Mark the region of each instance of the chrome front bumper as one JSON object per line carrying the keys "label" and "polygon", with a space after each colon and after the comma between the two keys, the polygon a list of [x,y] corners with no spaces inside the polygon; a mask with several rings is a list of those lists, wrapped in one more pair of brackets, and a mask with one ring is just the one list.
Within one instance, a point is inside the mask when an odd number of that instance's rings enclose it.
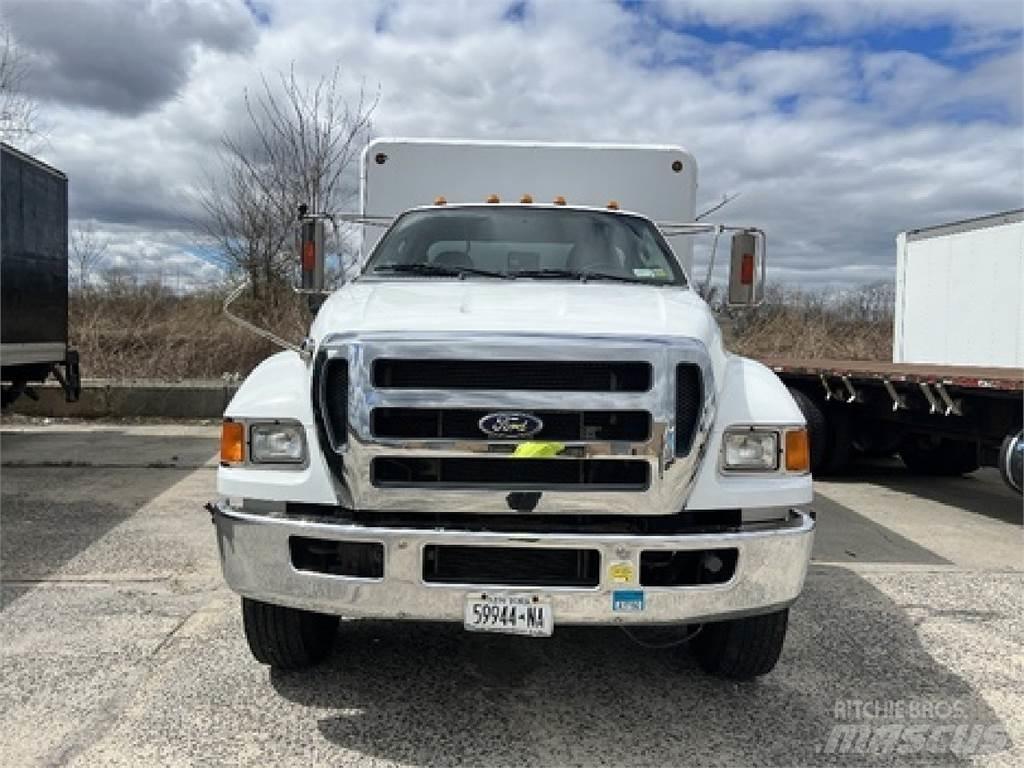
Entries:
{"label": "chrome front bumper", "polygon": [[[501,533],[372,527],[245,512],[220,502],[214,513],[223,572],[228,585],[243,596],[271,603],[344,616],[422,620],[461,621],[467,595],[504,592],[537,594],[551,600],[556,624],[662,624],[699,622],[768,612],[790,605],[801,591],[811,551],[814,523],[809,515],[792,509],[783,520],[746,526],[739,532],[660,535]],[[423,549],[427,544],[597,549],[601,555],[600,584],[592,588],[487,586],[428,583],[423,580]],[[724,584],[674,587],[643,587],[638,582],[640,554],[642,550],[698,550],[736,547],[739,554],[734,576]],[[384,576],[380,579],[355,578],[296,570],[290,561],[289,536],[384,544]],[[613,611],[613,593],[622,590],[644,591],[643,611],[623,613]],[[625,561],[631,562],[633,578],[629,583],[614,582],[608,566]]]}

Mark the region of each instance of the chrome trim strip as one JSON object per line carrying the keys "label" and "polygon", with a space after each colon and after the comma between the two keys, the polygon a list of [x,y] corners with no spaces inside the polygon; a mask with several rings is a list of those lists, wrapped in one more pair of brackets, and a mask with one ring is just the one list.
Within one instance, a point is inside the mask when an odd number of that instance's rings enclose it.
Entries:
{"label": "chrome trim strip", "polygon": [[[242,595],[262,601],[340,615],[409,619],[461,621],[465,596],[486,591],[530,592],[552,600],[556,624],[679,623],[713,620],[767,612],[791,604],[800,594],[809,560],[815,524],[808,514],[791,509],[782,521],[751,525],[738,532],[647,536],[604,534],[495,533],[371,527],[325,522],[321,519],[245,513],[221,502],[214,513],[223,573],[230,587]],[[515,587],[427,583],[422,580],[422,549],[426,544],[596,549],[602,554],[599,587]],[[739,551],[736,574],[724,584],[677,587],[640,587],[640,553],[645,550],[692,550],[736,547]],[[288,539],[292,535],[333,540],[378,542],[385,547],[384,579],[365,579],[298,571],[290,563]],[[641,613],[613,613],[612,593],[619,589],[644,590],[645,606]],[[626,583],[614,582],[607,566],[612,562],[632,564],[633,579]]]}
{"label": "chrome trim strip", "polygon": [[[376,407],[484,408],[496,411],[569,410],[644,410],[652,415],[651,439],[639,442],[570,442],[574,458],[642,458],[651,464],[649,489],[632,493],[535,489],[543,493],[532,514],[672,514],[683,508],[704,455],[715,412],[715,386],[708,353],[700,340],[674,337],[630,337],[599,335],[507,334],[372,333],[330,335],[321,342],[318,352],[328,358],[347,358],[349,365],[348,440],[334,452],[342,456],[340,476],[335,476],[335,487],[341,506],[362,510],[459,512],[479,514],[509,513],[508,488],[443,490],[427,484],[415,488],[374,487],[369,470],[371,459],[385,454],[412,457],[479,457],[490,453],[503,454],[521,441],[374,438],[370,425],[370,413]],[[426,359],[533,360],[641,361],[653,365],[652,389],[645,392],[500,391],[376,389],[372,383],[372,362],[379,357]],[[675,370],[679,363],[694,363],[701,368],[704,400],[692,446],[687,456],[675,457]],[[326,413],[323,376],[316,401],[321,414]]]}

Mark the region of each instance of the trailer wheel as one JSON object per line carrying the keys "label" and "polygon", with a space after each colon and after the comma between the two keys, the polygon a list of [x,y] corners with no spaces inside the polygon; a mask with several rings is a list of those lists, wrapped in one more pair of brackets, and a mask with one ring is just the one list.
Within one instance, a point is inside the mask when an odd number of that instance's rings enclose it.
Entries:
{"label": "trailer wheel", "polygon": [[251,652],[257,661],[277,669],[294,670],[307,668],[325,659],[331,652],[339,621],[338,617],[260,602],[242,597],[242,609],[245,634]]}
{"label": "trailer wheel", "polygon": [[801,411],[807,423],[810,451],[810,469],[812,474],[819,475],[833,473],[843,468],[850,459],[850,444],[847,414],[826,410],[823,403],[798,389],[790,388],[790,392]]}
{"label": "trailer wheel", "polygon": [[957,476],[969,473],[978,469],[980,465],[977,444],[970,441],[953,440],[946,438],[935,439],[919,435],[909,435],[904,441],[898,453],[906,467],[913,473],[934,476]]}
{"label": "trailer wheel", "polygon": [[736,680],[749,680],[768,673],[775,667],[783,648],[788,621],[788,608],[777,612],[732,620],[705,624],[691,642],[691,647],[701,668],[710,674]]}

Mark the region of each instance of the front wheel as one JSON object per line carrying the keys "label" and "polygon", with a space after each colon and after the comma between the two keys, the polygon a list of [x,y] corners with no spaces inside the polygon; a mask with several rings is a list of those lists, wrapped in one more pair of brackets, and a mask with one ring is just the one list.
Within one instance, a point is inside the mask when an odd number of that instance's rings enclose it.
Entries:
{"label": "front wheel", "polygon": [[732,620],[705,624],[691,642],[691,647],[701,668],[710,674],[736,680],[749,680],[768,673],[775,667],[781,653],[785,638],[788,621],[788,608],[777,612]]}
{"label": "front wheel", "polygon": [[242,610],[245,635],[251,652],[257,661],[277,669],[292,670],[308,668],[325,659],[331,652],[339,621],[338,617],[260,602],[242,597]]}

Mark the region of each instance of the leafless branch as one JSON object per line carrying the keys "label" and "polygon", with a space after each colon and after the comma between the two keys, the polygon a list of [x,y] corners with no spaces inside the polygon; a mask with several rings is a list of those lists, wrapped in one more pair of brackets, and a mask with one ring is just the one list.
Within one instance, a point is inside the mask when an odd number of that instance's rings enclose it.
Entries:
{"label": "leafless branch", "polygon": [[106,240],[99,237],[92,222],[83,224],[79,223],[71,229],[69,240],[69,254],[74,276],[79,292],[84,292],[90,286],[106,260],[108,244]]}
{"label": "leafless branch", "polygon": [[[311,83],[302,81],[293,68],[272,78],[261,75],[258,88],[242,94],[246,118],[243,131],[223,136],[217,171],[209,175],[198,199],[205,218],[200,222],[213,248],[229,271],[244,273],[258,292],[283,278],[294,268],[289,254],[297,208],[304,202],[314,211],[338,209],[355,195],[354,163],[370,136],[372,115],[380,98],[378,92],[368,94],[364,85],[351,103],[343,93],[342,70],[337,66],[328,74]],[[343,247],[336,237],[333,247]]]}
{"label": "leafless branch", "polygon": [[39,120],[37,104],[26,92],[25,83],[29,70],[25,57],[18,47],[9,29],[5,26],[0,26],[0,140],[28,149],[30,144],[39,134]]}

